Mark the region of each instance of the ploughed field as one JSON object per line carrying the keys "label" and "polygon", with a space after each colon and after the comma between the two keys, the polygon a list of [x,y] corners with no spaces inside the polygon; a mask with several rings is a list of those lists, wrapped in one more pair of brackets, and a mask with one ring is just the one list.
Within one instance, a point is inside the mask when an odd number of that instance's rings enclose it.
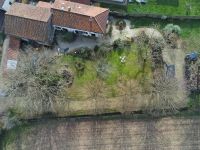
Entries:
{"label": "ploughed field", "polygon": [[200,118],[196,117],[192,117],[190,118],[167,118],[155,120],[124,120],[120,119],[114,120],[77,120],[75,119],[70,121],[64,120],[51,120],[34,123],[29,126],[25,127],[18,132],[14,131],[8,131],[3,140],[4,150],[64,150],[151,150],[160,150],[164,149],[169,150],[174,150],[178,149],[185,150],[195,150],[200,149]]}

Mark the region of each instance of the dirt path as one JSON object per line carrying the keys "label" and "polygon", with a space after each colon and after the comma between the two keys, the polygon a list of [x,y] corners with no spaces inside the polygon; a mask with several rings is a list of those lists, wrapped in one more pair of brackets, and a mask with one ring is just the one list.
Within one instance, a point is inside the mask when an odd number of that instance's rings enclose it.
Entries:
{"label": "dirt path", "polygon": [[177,94],[178,92],[178,97],[180,97],[183,101],[184,102],[183,105],[185,105],[187,101],[185,100],[186,96],[186,90],[184,76],[184,65],[185,65],[184,61],[185,53],[181,47],[181,41],[178,41],[178,47],[175,49],[171,49],[166,47],[163,51],[163,58],[166,63],[170,65],[175,65],[175,69],[176,71],[175,76],[178,81],[178,86],[179,88]]}
{"label": "dirt path", "polygon": [[41,121],[31,125],[27,129],[23,128],[20,132],[13,132],[12,137],[7,137],[7,145],[2,149],[5,150],[64,150],[196,150],[200,149],[200,121],[199,117],[194,118],[166,118],[158,120],[99,120],[73,120],[69,121],[63,120],[53,120],[49,121],[47,120]]}

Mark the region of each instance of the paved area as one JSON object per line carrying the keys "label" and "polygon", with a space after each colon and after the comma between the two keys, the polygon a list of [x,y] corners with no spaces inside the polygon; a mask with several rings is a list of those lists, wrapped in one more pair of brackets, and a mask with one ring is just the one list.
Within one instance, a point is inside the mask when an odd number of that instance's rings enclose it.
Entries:
{"label": "paved area", "polygon": [[101,38],[93,38],[82,36],[78,36],[76,40],[73,42],[64,42],[60,39],[58,38],[57,42],[59,47],[62,49],[69,48],[70,51],[74,51],[72,50],[82,47],[94,48],[96,45],[100,45],[104,42],[105,42],[103,37]]}
{"label": "paved area", "polygon": [[10,38],[8,37],[7,36],[5,40],[4,41],[3,46],[2,50],[3,48],[2,53],[2,58],[0,66],[0,88],[3,88],[5,80],[4,78],[3,80],[3,74],[6,63],[7,57],[7,50],[9,46],[9,44]]}
{"label": "paved area", "polygon": [[54,120],[50,121],[46,120],[34,123],[26,130],[23,129],[21,133],[14,132],[16,135],[11,134],[14,141],[9,143],[5,146],[3,150],[62,150],[200,150],[200,121],[199,117],[194,118],[167,118],[156,120],[108,120],[100,121],[88,120],[84,121],[76,120],[67,121],[63,120]]}
{"label": "paved area", "polygon": [[[8,83],[6,78],[8,74],[7,65],[7,60],[17,60],[18,54],[19,45],[19,41],[14,38],[10,38],[8,35],[4,41],[3,48],[3,52],[0,70],[0,90],[2,91],[6,91],[6,87]],[[12,106],[14,103],[14,102],[11,98],[5,97],[0,97],[0,115],[4,114],[8,108]]]}

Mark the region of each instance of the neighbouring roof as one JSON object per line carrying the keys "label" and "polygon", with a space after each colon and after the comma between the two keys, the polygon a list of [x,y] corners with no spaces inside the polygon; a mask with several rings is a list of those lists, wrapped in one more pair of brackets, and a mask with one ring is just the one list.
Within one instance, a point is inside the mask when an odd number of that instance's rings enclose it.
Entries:
{"label": "neighbouring roof", "polygon": [[39,1],[36,6],[39,7],[46,8],[50,9],[52,6],[52,4],[47,2]]}
{"label": "neighbouring roof", "polygon": [[5,14],[8,15],[24,18],[34,20],[45,22],[46,22],[50,19],[51,15],[50,9],[45,8],[37,7],[30,5],[19,3],[14,3],[10,8],[10,10]]}
{"label": "neighbouring roof", "polygon": [[94,17],[106,11],[108,11],[108,9],[99,7],[91,6],[78,3],[76,3],[68,1],[60,0],[56,0],[54,3],[52,8],[55,9],[64,11],[68,11],[70,8],[70,11],[71,13],[75,13],[80,15],[91,16],[89,17]]}
{"label": "neighbouring roof", "polygon": [[[57,0],[53,5],[52,10],[53,8],[53,24],[56,25],[70,28],[77,29],[85,31],[100,33],[103,33],[103,35],[106,31],[106,27],[109,11],[108,9],[92,6],[66,1],[61,0]],[[55,13],[54,10],[57,10]]]}

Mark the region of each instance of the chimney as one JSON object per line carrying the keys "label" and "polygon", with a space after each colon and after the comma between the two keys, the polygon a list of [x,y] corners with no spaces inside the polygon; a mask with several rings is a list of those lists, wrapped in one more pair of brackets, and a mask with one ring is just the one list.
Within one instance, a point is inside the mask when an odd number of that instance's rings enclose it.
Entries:
{"label": "chimney", "polygon": [[61,8],[61,10],[64,10],[65,9],[64,5],[65,3],[63,1]]}

